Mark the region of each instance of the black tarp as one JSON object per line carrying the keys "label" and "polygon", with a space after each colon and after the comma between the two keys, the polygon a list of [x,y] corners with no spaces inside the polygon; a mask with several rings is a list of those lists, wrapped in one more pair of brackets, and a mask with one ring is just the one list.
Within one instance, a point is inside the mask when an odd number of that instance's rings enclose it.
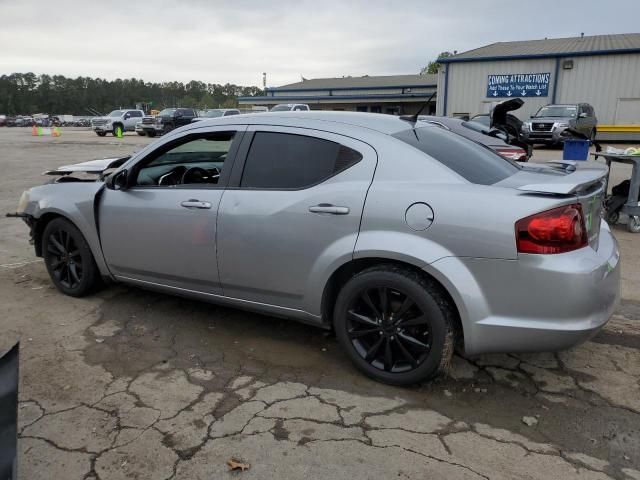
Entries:
{"label": "black tarp", "polygon": [[6,353],[0,358],[0,480],[16,480],[17,458],[17,418],[18,396],[18,386],[19,344],[16,344]]}

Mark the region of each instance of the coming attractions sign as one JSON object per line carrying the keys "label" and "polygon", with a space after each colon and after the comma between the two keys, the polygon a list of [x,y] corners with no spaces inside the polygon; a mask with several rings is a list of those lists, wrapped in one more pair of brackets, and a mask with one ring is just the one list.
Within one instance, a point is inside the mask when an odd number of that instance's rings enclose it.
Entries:
{"label": "coming attractions sign", "polygon": [[522,74],[496,74],[488,75],[487,90],[487,98],[508,97],[547,97],[549,88],[550,73],[526,73]]}

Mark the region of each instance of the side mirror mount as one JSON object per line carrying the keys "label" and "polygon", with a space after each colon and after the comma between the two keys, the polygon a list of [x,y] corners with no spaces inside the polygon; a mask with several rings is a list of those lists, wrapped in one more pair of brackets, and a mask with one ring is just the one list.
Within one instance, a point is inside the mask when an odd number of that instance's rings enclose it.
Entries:
{"label": "side mirror mount", "polygon": [[108,189],[115,190],[127,190],[128,186],[128,171],[125,169],[112,174],[106,179],[105,184]]}
{"label": "side mirror mount", "polygon": [[125,114],[124,118],[125,120],[130,118],[132,116],[128,113],[126,114]]}

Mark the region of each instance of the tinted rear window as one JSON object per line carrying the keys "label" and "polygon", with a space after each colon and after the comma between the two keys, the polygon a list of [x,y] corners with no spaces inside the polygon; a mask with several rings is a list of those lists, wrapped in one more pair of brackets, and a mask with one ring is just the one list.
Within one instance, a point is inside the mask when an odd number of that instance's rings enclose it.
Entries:
{"label": "tinted rear window", "polygon": [[269,132],[256,132],[247,157],[241,182],[241,187],[248,188],[283,189],[296,189],[305,188],[319,183],[359,162],[363,158],[360,153],[350,148],[328,140],[301,135]]}
{"label": "tinted rear window", "polygon": [[520,168],[516,163],[502,157],[486,147],[456,134],[440,128],[430,127],[421,127],[423,128],[410,129],[397,133],[393,136],[425,153],[460,175],[471,183],[486,185],[492,185],[516,173]]}

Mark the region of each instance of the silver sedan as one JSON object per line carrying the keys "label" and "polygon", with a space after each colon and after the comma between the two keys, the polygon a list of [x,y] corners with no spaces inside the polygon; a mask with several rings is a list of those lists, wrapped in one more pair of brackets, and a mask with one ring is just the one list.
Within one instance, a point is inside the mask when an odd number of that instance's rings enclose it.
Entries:
{"label": "silver sedan", "polygon": [[159,291],[295,319],[335,331],[338,340],[357,367],[372,378],[392,384],[407,385],[438,375],[447,369],[455,346],[470,355],[491,352],[517,352],[565,349],[590,337],[607,322],[618,301],[620,272],[618,245],[600,215],[607,167],[591,162],[553,162],[543,165],[518,164],[450,131],[406,118],[372,114],[336,112],[289,112],[234,116],[203,121],[175,130],[128,158],[90,161],[52,171],[53,181],[23,193],[17,213],[30,227],[36,255],[43,257],[53,283],[65,294],[82,297],[95,289],[104,278]]}

